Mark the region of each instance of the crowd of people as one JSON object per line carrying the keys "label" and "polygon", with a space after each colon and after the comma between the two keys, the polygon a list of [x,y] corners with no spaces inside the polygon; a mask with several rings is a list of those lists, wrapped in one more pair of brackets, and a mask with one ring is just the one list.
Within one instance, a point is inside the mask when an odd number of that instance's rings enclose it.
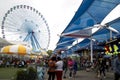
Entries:
{"label": "crowd of people", "polygon": [[[55,80],[55,76],[57,80],[62,80],[62,78],[66,78],[69,77],[70,78],[75,77],[76,73],[78,69],[78,64],[76,60],[71,58],[71,57],[61,59],[61,57],[53,56],[48,60],[48,76],[49,74],[48,80]],[[69,73],[68,77],[66,73],[68,71]]]}
{"label": "crowd of people", "polygon": [[94,62],[94,64],[92,65],[94,68],[97,74],[97,76],[99,79],[102,75],[104,79],[105,77],[106,79],[106,72],[112,71],[114,74],[114,80],[119,80],[120,76],[120,53],[119,53],[116,55],[112,56],[108,58],[104,58],[104,55],[101,55],[97,58],[96,59]]}
{"label": "crowd of people", "polygon": [[[106,76],[106,72],[113,72],[114,74],[114,80],[119,80],[120,76],[120,53],[117,54],[119,55],[110,56],[112,57],[105,58],[104,55],[100,55],[93,60],[93,63],[91,63],[89,58],[87,59],[82,60],[78,61],[75,60],[77,59],[73,59],[70,57],[65,58],[61,59],[60,57],[54,57],[56,56],[50,57],[52,58],[48,61],[48,72],[52,72],[50,71],[49,70],[51,70],[51,61],[55,62],[54,63],[54,67],[52,67],[53,70],[51,71],[53,72],[48,74],[49,76],[48,80],[55,80],[55,75],[57,79],[58,80],[62,80],[62,78],[74,78],[76,74],[76,73],[78,70],[78,65],[80,65],[80,68],[86,70],[87,72],[91,71],[95,71],[97,73],[97,77],[100,78],[101,78],[101,76],[104,78],[106,78],[107,74]],[[70,73],[68,74],[67,75],[66,77],[66,72],[67,73]],[[85,68],[82,68],[83,67]]]}
{"label": "crowd of people", "polygon": [[26,65],[30,62],[28,61],[18,59],[20,58],[11,57],[13,58],[9,57],[0,57],[0,67],[23,67],[28,66]]}
{"label": "crowd of people", "polygon": [[112,57],[108,58],[104,58],[104,56],[102,55],[100,55],[93,60],[93,63],[91,63],[89,58],[85,59],[81,57],[79,57],[79,60],[78,60],[74,58],[69,57],[61,58],[60,56],[56,55],[51,56],[50,58],[42,59],[38,59],[36,60],[32,59],[22,60],[18,58],[12,57],[13,58],[5,57],[0,57],[0,67],[12,67],[10,66],[17,67],[27,67],[29,64],[34,63],[40,66],[41,63],[43,63],[42,66],[44,66],[46,68],[48,77],[48,80],[53,80],[57,79],[58,80],[62,80],[62,78],[75,78],[76,75],[78,70],[78,65],[80,69],[83,69],[87,71],[87,72],[91,71],[89,70],[96,71],[97,75],[97,77],[100,77],[102,74],[105,79],[106,77],[106,72],[112,71],[113,73],[114,71],[114,80],[119,80],[120,76],[120,53],[117,54],[119,55]]}

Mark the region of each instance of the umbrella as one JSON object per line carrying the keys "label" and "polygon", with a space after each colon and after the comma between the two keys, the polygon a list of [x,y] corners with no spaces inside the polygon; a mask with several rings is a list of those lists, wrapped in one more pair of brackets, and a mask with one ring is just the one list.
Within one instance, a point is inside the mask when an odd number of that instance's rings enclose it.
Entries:
{"label": "umbrella", "polygon": [[31,48],[23,45],[8,45],[10,46],[6,46],[1,49],[1,53],[14,54],[24,55],[32,53],[31,52]]}

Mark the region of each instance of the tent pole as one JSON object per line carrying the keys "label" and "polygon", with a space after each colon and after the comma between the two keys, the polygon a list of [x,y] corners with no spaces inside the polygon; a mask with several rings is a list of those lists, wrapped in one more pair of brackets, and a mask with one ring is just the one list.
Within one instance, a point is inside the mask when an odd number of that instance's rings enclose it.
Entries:
{"label": "tent pole", "polygon": [[93,63],[93,47],[92,36],[90,38],[90,48],[91,56],[90,54],[91,58],[91,63]]}
{"label": "tent pole", "polygon": [[112,40],[112,31],[110,29],[110,40]]}

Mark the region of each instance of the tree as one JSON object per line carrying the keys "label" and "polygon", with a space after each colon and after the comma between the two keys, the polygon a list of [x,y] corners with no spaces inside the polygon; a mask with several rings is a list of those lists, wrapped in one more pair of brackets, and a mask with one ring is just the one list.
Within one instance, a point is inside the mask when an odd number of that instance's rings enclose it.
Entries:
{"label": "tree", "polygon": [[48,50],[47,52],[49,56],[51,56],[53,51],[52,50]]}

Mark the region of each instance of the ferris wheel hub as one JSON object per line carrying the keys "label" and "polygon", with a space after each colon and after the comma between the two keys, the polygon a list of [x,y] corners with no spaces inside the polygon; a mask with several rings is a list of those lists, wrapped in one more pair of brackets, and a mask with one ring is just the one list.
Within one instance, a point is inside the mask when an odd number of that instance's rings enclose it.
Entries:
{"label": "ferris wheel hub", "polygon": [[32,21],[24,20],[26,21],[22,24],[21,29],[24,30],[24,31],[30,33],[35,31],[33,30],[37,30],[37,28],[38,28],[36,23],[35,23],[31,20]]}

